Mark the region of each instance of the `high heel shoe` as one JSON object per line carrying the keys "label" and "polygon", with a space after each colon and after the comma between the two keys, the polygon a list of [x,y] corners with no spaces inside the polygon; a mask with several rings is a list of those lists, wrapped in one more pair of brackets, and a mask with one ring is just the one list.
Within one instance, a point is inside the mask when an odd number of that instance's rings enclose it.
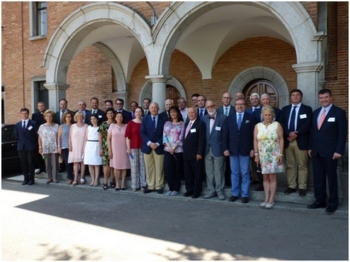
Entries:
{"label": "high heel shoe", "polygon": [[266,203],[266,204],[265,208],[270,209],[274,206],[274,201],[273,203],[269,204],[271,203]]}

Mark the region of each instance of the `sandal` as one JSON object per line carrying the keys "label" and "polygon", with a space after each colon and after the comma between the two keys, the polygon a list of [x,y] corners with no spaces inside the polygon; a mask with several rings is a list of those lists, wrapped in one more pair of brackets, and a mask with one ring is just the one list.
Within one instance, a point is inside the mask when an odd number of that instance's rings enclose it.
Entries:
{"label": "sandal", "polygon": [[115,186],[115,183],[110,182],[110,186],[111,188],[115,188],[116,184]]}
{"label": "sandal", "polygon": [[103,189],[105,190],[109,189],[108,188],[107,184],[103,184]]}
{"label": "sandal", "polygon": [[119,191],[121,189],[116,187],[115,190],[115,191]]}
{"label": "sandal", "polygon": [[77,184],[77,182],[75,181],[71,183],[73,184],[71,185],[76,186]]}

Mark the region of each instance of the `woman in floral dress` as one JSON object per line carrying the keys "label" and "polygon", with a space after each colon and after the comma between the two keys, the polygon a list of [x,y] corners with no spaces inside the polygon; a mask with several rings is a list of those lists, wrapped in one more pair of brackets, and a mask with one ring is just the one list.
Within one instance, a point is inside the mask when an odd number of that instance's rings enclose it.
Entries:
{"label": "woman in floral dress", "polygon": [[281,173],[285,171],[283,160],[283,149],[284,147],[283,130],[281,126],[278,122],[274,121],[274,111],[272,107],[267,105],[262,108],[261,114],[262,113],[263,122],[256,124],[254,131],[254,140],[255,162],[261,165],[261,170],[263,177],[263,181],[265,196],[265,201],[259,205],[263,207],[270,209],[274,204],[274,199],[277,185],[276,178],[276,173]]}

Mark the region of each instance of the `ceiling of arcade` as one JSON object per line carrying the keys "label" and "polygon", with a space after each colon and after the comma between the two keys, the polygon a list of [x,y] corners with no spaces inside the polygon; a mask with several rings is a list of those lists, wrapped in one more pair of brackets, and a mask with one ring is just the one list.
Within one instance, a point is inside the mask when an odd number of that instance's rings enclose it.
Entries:
{"label": "ceiling of arcade", "polygon": [[[200,70],[204,79],[211,78],[212,69],[218,60],[230,47],[243,40],[248,38],[262,36],[267,36],[279,39],[293,45],[293,43],[287,29],[276,19],[272,13],[257,6],[241,4],[235,4],[215,8],[197,17],[182,33],[174,48],[184,53],[191,58]],[[76,49],[74,55],[76,55],[86,47],[97,42],[104,44],[116,55],[123,70],[128,83],[134,69],[141,59],[145,58],[145,54],[141,45],[133,34],[127,29],[122,26],[109,24],[95,29],[85,36]]]}

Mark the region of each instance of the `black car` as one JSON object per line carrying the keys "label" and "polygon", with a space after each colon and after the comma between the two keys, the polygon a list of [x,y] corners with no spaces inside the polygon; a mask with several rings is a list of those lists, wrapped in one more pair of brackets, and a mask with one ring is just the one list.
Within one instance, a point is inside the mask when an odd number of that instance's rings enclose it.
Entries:
{"label": "black car", "polygon": [[11,124],[2,124],[2,171],[15,171],[20,170],[21,164],[20,165],[20,160],[18,155],[17,146],[18,142],[16,138],[15,137],[14,131],[15,129],[15,125]]}

